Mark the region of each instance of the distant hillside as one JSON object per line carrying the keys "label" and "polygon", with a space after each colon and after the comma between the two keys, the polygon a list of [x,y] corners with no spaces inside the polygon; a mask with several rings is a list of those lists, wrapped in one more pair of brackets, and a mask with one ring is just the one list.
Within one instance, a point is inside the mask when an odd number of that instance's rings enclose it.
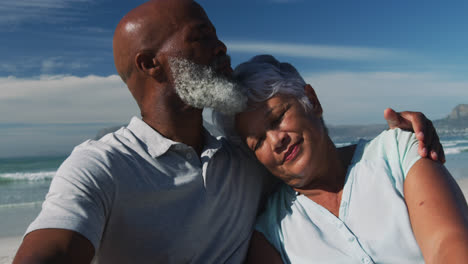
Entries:
{"label": "distant hillside", "polygon": [[[468,104],[460,104],[454,108],[450,114],[445,118],[432,121],[440,137],[451,136],[468,136]],[[372,138],[378,135],[383,130],[389,127],[385,124],[380,125],[353,125],[337,126],[329,125],[329,133],[332,139],[336,142],[353,141],[359,138]]]}
{"label": "distant hillside", "polygon": [[350,142],[354,141],[359,138],[363,138],[368,139],[374,138],[376,136],[384,130],[388,128],[388,125],[384,124],[374,124],[372,125],[341,125],[337,126],[331,125],[327,125],[329,131],[329,135],[334,142]]}
{"label": "distant hillside", "polygon": [[454,135],[463,134],[468,135],[468,104],[461,104],[456,106],[452,111],[446,118],[437,120],[433,122],[438,132],[438,133],[449,136],[453,134]]}

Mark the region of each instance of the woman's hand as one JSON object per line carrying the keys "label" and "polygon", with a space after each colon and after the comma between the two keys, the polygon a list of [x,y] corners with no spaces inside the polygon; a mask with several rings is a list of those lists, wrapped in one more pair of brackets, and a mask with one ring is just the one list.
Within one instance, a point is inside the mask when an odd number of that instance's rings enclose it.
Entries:
{"label": "woman's hand", "polygon": [[404,195],[408,210],[413,231],[416,239],[425,259],[426,263],[468,263],[468,207],[462,192],[455,181],[445,167],[440,163],[428,159],[422,158],[413,165],[407,175],[404,185]]}
{"label": "woman's hand", "polygon": [[431,121],[425,117],[424,113],[418,112],[405,111],[401,112],[395,112],[392,108],[387,108],[384,112],[384,117],[388,124],[390,129],[398,128],[414,132],[419,142],[418,152],[421,157],[427,157],[435,161],[440,161],[441,163],[445,163],[445,155],[437,133]]}

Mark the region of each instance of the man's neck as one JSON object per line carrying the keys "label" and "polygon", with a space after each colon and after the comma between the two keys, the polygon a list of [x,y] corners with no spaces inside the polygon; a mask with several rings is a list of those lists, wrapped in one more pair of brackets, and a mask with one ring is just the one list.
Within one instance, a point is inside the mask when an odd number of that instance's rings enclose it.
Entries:
{"label": "man's neck", "polygon": [[178,111],[159,111],[153,114],[149,113],[145,114],[142,113],[142,117],[143,121],[156,130],[163,136],[176,142],[180,142],[192,147],[200,156],[204,145],[202,109],[185,109]]}

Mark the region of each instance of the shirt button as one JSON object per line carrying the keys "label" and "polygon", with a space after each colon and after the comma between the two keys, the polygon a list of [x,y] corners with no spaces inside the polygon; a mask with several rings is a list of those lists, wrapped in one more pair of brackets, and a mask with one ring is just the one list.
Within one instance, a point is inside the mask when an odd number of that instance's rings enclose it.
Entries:
{"label": "shirt button", "polygon": [[192,154],[188,153],[186,156],[187,159],[192,159]]}
{"label": "shirt button", "polygon": [[350,242],[352,242],[356,239],[353,237],[349,237],[348,240]]}

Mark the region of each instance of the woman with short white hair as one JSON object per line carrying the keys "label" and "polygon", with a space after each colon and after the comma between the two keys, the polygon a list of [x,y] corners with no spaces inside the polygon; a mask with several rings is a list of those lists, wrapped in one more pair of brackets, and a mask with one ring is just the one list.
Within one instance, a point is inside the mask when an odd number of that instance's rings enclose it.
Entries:
{"label": "woman with short white hair", "polygon": [[329,137],[322,117],[323,111],[314,89],[306,83],[294,67],[287,63],[281,63],[271,56],[262,54],[238,66],[235,71],[235,77],[245,89],[248,99],[248,109],[237,115],[235,127],[239,136],[260,162],[273,174],[284,182],[269,198],[265,210],[258,218],[249,253],[248,260],[255,264],[259,258],[264,263],[266,256],[287,263],[424,263],[468,263],[468,208],[462,193],[453,178],[442,164],[419,156],[417,140],[414,134],[398,129],[385,131],[371,141],[360,140],[357,144],[337,149]]}

